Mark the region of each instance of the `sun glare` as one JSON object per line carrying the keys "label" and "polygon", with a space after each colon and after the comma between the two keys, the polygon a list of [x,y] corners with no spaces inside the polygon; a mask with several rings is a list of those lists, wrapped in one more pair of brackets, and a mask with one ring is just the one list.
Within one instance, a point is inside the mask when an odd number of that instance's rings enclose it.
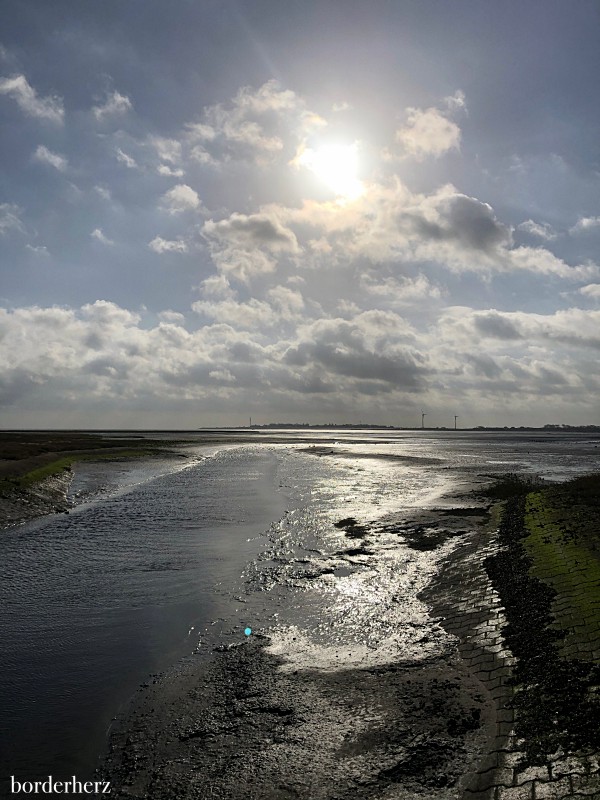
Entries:
{"label": "sun glare", "polygon": [[357,144],[348,145],[332,144],[322,146],[316,149],[307,148],[296,158],[296,163],[309,169],[340,198],[346,200],[353,200],[358,198],[364,191],[363,183],[357,178],[358,166]]}

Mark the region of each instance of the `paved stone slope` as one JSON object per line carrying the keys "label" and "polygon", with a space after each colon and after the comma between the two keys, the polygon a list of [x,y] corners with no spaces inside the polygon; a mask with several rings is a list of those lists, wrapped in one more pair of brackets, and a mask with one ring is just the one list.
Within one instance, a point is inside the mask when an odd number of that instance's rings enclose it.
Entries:
{"label": "paved stone slope", "polygon": [[[598,687],[600,681],[597,583],[597,487],[588,485],[588,491],[578,495],[577,514],[569,513],[575,502],[562,489],[528,493],[526,497],[507,502],[499,532],[475,531],[454,553],[438,580],[424,595],[445,629],[457,637],[460,655],[494,700],[497,717],[496,735],[489,743],[489,752],[466,782],[464,800],[561,800],[575,797],[600,798],[600,761]],[[557,518],[566,544],[558,549]],[[572,558],[576,546],[578,558]]]}

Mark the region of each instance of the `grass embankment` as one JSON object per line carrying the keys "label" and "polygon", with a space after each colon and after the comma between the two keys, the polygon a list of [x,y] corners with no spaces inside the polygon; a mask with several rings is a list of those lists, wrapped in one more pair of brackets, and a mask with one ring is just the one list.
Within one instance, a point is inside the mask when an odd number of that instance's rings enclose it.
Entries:
{"label": "grass embankment", "polygon": [[41,467],[36,468],[21,475],[7,477],[0,480],[0,492],[16,489],[25,489],[65,470],[70,469],[73,464],[79,461],[92,460],[112,460],[124,458],[132,458],[150,455],[158,451],[147,448],[135,450],[120,450],[113,452],[99,452],[92,454],[77,454],[58,458]]}
{"label": "grass embankment", "polygon": [[515,693],[513,703],[517,712],[515,732],[523,741],[527,763],[543,764],[560,749],[571,754],[589,748],[600,749],[600,729],[596,722],[600,712],[600,474],[576,479],[561,485],[543,488],[523,483],[504,503],[499,530],[501,550],[486,561],[488,573],[504,604],[508,623],[504,630],[506,642],[518,660],[514,670]]}
{"label": "grass embankment", "polygon": [[141,436],[129,436],[125,437],[64,431],[52,432],[14,432],[0,432],[0,493],[5,495],[16,490],[27,490],[50,476],[56,475],[69,468],[77,461],[102,459],[131,458],[169,452],[174,445],[184,443],[179,441],[152,440]]}
{"label": "grass embankment", "polygon": [[560,655],[570,659],[579,656],[593,660],[600,658],[600,476],[582,478],[550,491],[532,492],[526,497],[525,523],[528,534],[523,543],[526,551],[532,560],[530,573],[557,591],[551,608],[556,628],[565,632]]}

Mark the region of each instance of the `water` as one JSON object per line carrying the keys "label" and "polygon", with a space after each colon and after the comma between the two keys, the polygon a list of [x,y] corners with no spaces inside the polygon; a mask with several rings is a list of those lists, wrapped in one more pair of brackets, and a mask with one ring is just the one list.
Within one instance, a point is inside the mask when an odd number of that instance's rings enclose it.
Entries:
{"label": "water", "polygon": [[434,653],[446,645],[443,632],[433,626],[416,595],[451,549],[451,545],[432,554],[416,554],[393,537],[377,534],[377,559],[339,557],[340,548],[349,544],[334,522],[349,516],[375,527],[391,515],[435,505],[451,490],[468,484],[476,475],[518,471],[556,480],[598,468],[599,438],[591,435],[446,432],[302,432],[269,434],[271,444],[187,451],[193,460],[80,465],[71,493],[79,504],[69,516],[52,517],[3,532],[0,541],[0,640],[3,667],[0,671],[2,782],[9,774],[28,779],[90,775],[102,751],[109,723],[141,682],[199,647],[201,651],[218,640],[244,641],[246,627],[272,634],[274,652],[284,653],[294,669],[308,663],[332,670],[341,657],[358,665],[428,651]]}
{"label": "water", "polygon": [[[148,674],[163,669],[196,646],[195,632],[231,609],[222,585],[231,586],[260,545],[259,535],[284,512],[284,496],[274,489],[276,460],[272,452],[228,451],[182,471],[178,463],[172,473],[135,483],[127,469],[123,486],[113,470],[97,499],[80,507],[67,516],[52,517],[2,533],[0,604],[4,612],[0,623],[2,717],[0,731],[3,774],[27,777],[89,775],[95,766],[111,718]],[[89,487],[94,464],[79,483]]]}

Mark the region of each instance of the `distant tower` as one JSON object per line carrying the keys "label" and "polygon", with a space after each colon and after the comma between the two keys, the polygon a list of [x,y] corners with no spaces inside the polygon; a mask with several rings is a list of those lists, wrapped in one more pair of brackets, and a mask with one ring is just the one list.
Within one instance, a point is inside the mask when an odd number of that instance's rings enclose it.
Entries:
{"label": "distant tower", "polygon": [[249,427],[252,427],[252,419],[250,416],[249,421]]}
{"label": "distant tower", "polygon": [[421,428],[424,429],[424,417],[425,419],[426,413],[424,412],[422,412],[422,421]]}
{"label": "distant tower", "polygon": [[454,428],[456,431],[457,427],[457,421],[458,415],[454,415]]}

